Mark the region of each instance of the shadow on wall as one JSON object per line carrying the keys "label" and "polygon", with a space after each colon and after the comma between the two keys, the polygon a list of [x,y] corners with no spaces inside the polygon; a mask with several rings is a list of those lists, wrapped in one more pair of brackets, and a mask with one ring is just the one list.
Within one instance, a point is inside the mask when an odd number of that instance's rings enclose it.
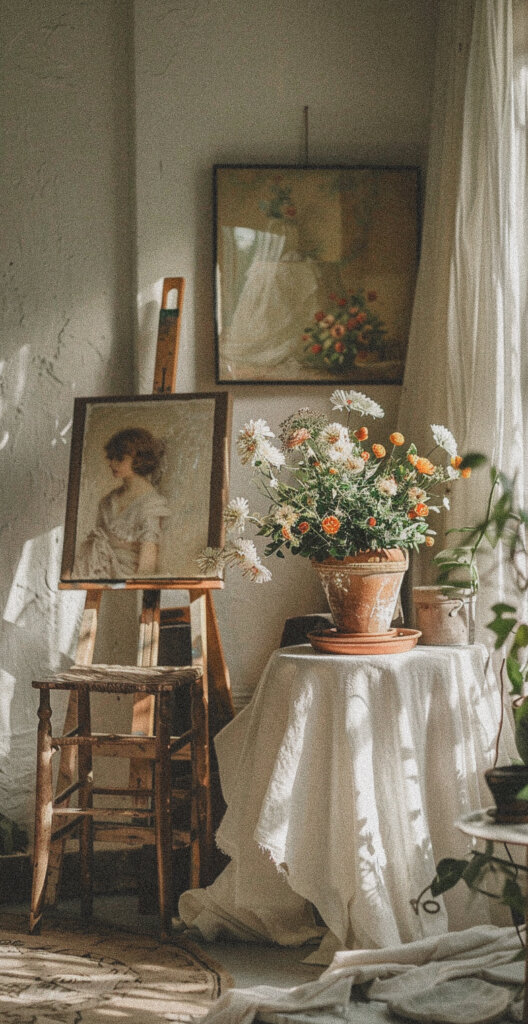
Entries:
{"label": "shadow on wall", "polygon": [[[31,685],[32,680],[65,668],[71,663],[83,602],[83,594],[58,592],[58,562],[62,541],[62,529],[56,528],[24,543],[7,599],[0,630],[0,811],[22,824],[32,823],[35,767],[35,746],[38,698]],[[66,701],[59,695],[54,708],[58,721],[62,720]]]}

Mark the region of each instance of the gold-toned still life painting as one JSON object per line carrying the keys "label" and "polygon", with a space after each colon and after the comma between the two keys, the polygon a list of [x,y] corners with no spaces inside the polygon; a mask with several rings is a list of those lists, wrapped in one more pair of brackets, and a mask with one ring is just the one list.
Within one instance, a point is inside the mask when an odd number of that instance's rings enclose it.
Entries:
{"label": "gold-toned still life painting", "polygon": [[398,383],[402,381],[416,277],[419,239],[419,170],[415,167],[339,167],[237,166],[217,165],[214,169],[215,232],[215,309],[218,382],[276,383]]}

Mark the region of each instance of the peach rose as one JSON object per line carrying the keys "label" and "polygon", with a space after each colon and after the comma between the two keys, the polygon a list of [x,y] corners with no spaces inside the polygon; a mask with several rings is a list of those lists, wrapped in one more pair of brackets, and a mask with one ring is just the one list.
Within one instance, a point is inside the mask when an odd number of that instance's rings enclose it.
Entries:
{"label": "peach rose", "polygon": [[324,532],[330,535],[336,534],[340,528],[340,521],[334,515],[329,515],[324,518],[321,523],[322,528]]}
{"label": "peach rose", "polygon": [[399,432],[394,432],[390,435],[389,439],[394,446],[400,446],[404,444],[405,440],[404,436]]}
{"label": "peach rose", "polygon": [[383,445],[379,444],[372,444],[372,450],[375,457],[379,459],[383,458],[386,454],[386,450]]}
{"label": "peach rose", "polygon": [[423,475],[432,475],[435,469],[434,465],[426,458],[418,458],[414,464],[419,473]]}
{"label": "peach rose", "polygon": [[368,427],[363,426],[354,432],[354,436],[361,442],[368,438]]}

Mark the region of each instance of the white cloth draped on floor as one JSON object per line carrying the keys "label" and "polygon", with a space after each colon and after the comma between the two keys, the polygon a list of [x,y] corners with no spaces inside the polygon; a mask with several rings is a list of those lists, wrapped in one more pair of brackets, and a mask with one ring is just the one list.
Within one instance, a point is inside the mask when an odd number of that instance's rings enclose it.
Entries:
{"label": "white cloth draped on floor", "polygon": [[[250,1024],[256,1019],[284,1024],[304,1024],[308,1021],[336,1024],[343,1020],[351,1024],[370,1024],[389,1020],[383,1005],[425,991],[429,991],[440,984],[461,978],[476,976],[512,985],[511,1001],[522,979],[523,963],[510,963],[520,947],[516,929],[479,926],[460,932],[375,951],[361,950],[338,953],[329,968],[315,981],[289,989],[261,986],[243,990],[231,989],[223,996],[206,1017],[207,1024]],[[368,996],[375,1004],[350,1003],[352,985],[369,983]],[[489,1020],[489,1001],[481,1006],[484,1020]],[[438,997],[435,1009],[441,1011],[441,1003]],[[377,1015],[375,1006],[381,1003],[383,1007]],[[505,1015],[498,1024],[513,1019]]]}

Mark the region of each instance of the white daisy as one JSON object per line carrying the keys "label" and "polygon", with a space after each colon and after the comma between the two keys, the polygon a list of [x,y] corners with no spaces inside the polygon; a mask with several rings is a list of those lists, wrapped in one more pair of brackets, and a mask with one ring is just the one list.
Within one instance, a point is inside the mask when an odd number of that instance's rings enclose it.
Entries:
{"label": "white daisy", "polygon": [[250,567],[245,571],[245,575],[249,575],[252,582],[257,583],[264,583],[269,581],[272,577],[270,570],[265,567],[259,562]]}
{"label": "white daisy", "polygon": [[283,526],[291,526],[295,524],[298,518],[298,515],[295,509],[291,505],[285,504],[279,507],[274,513],[274,521]]}
{"label": "white daisy", "polygon": [[358,475],[366,469],[366,465],[365,461],[360,457],[356,455],[351,455],[346,461],[346,466],[349,471],[354,475]]}
{"label": "white daisy", "polygon": [[242,539],[240,538],[233,541],[230,545],[225,547],[225,560],[227,564],[238,565],[248,563],[252,564],[258,562],[258,554],[254,542],[248,539]]}
{"label": "white daisy", "polygon": [[268,443],[267,439],[275,436],[264,419],[257,419],[256,421],[250,420],[239,432],[237,443],[237,449],[240,460],[243,465],[249,462],[254,465],[256,461],[260,461],[263,446]]}
{"label": "white daisy", "polygon": [[223,572],[225,565],[225,558],[223,549],[210,547],[206,547],[197,559],[198,566],[201,572],[206,576],[220,576]]}
{"label": "white daisy", "polygon": [[[328,448],[327,455],[329,461],[340,464],[346,463],[348,465],[349,460],[354,456],[354,448],[351,442],[347,440],[342,440]],[[361,460],[362,466],[364,465],[363,460]]]}
{"label": "white daisy", "polygon": [[384,411],[380,405],[362,393],[352,390],[336,389],[329,398],[332,404],[332,408],[341,411],[356,411],[364,415],[369,415],[375,418],[380,418],[384,416]]}
{"label": "white daisy", "polygon": [[275,447],[266,440],[263,440],[261,443],[258,456],[259,460],[277,468],[280,468],[285,462],[285,454]]}
{"label": "white daisy", "polygon": [[409,488],[408,495],[409,499],[414,503],[423,502],[426,497],[426,492],[421,488],[417,486],[413,486]]}
{"label": "white daisy", "polygon": [[381,478],[376,481],[376,489],[382,494],[388,496],[393,496],[397,493],[398,487],[395,479],[393,477],[389,478]]}
{"label": "white daisy", "polygon": [[432,423],[431,428],[436,445],[444,449],[451,457],[455,457],[457,454],[457,443],[453,435],[449,430],[449,429],[441,425],[433,425]]}
{"label": "white daisy", "polygon": [[343,425],[339,423],[330,423],[325,426],[321,432],[319,439],[321,444],[328,447],[350,441],[350,440],[347,428]]}
{"label": "white daisy", "polygon": [[231,500],[227,505],[224,511],[224,521],[228,530],[243,532],[245,524],[249,516],[249,505],[246,498],[238,497]]}

